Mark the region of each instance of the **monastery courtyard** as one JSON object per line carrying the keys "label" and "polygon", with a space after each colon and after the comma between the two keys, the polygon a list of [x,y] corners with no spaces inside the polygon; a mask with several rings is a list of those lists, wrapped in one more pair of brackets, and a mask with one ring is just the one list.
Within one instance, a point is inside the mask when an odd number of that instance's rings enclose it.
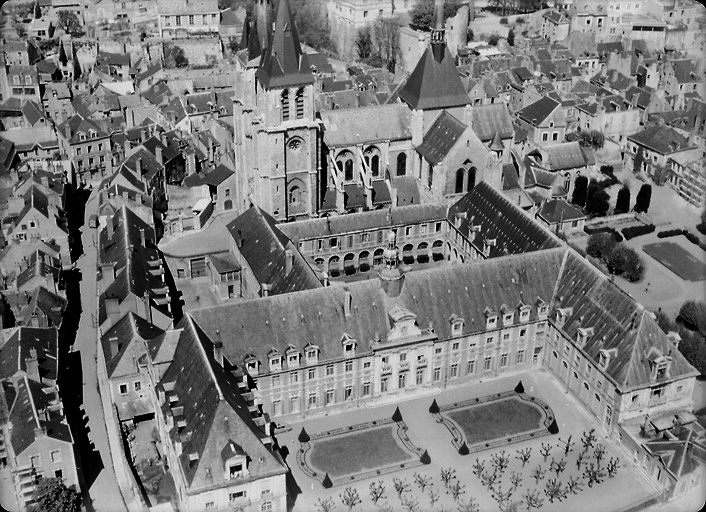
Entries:
{"label": "monastery courtyard", "polygon": [[[339,497],[347,487],[356,488],[362,502],[352,509],[362,511],[389,510],[464,510],[459,505],[474,497],[482,511],[498,511],[498,504],[473,470],[476,459],[484,461],[486,469],[491,467],[491,455],[505,452],[509,457],[509,465],[499,476],[495,488],[504,491],[511,487],[511,473],[522,473],[522,481],[511,496],[511,503],[521,502],[526,492],[534,490],[545,501],[541,510],[598,512],[610,510],[623,510],[660,492],[640,470],[634,467],[631,458],[619,446],[617,439],[607,439],[595,418],[585,411],[546,370],[512,374],[479,383],[450,386],[440,392],[436,389],[401,400],[394,398],[358,409],[352,404],[350,409],[326,416],[319,415],[286,425],[292,429],[277,435],[278,442],[288,454],[286,459],[299,490],[293,510],[301,512],[325,510],[319,506],[320,500],[331,498],[337,511],[347,509]],[[482,449],[469,440],[470,454],[462,456],[453,444],[450,430],[428,411],[433,400],[437,401],[443,417],[463,418],[459,411],[477,410],[495,421],[476,422],[485,425],[488,431],[478,433]],[[577,470],[576,458],[582,450],[581,435],[595,427],[596,440],[594,445],[604,445],[603,468],[612,457],[619,457],[620,465],[615,476],[589,487],[581,477],[586,465]],[[582,482],[582,489],[560,501],[550,502],[544,492],[548,480],[557,476],[549,469],[552,459],[567,461],[566,467],[557,480],[566,486],[571,477]],[[453,469],[463,492],[457,502],[441,480],[441,469]],[[482,447],[489,438],[519,435],[524,431],[534,433],[528,440],[486,448]],[[555,415],[560,432],[553,435],[536,422],[546,419],[542,414],[544,404],[548,405],[550,421]],[[376,505],[372,502],[369,487],[371,482],[383,481],[385,495]],[[520,412],[515,426],[499,417],[514,407]],[[431,484],[423,492],[415,481],[416,474],[429,477]],[[529,460],[523,469],[517,450],[532,448]],[[566,457],[559,439],[566,440],[570,434],[575,443]],[[404,480],[409,486],[399,499],[393,480]],[[323,475],[319,467],[324,465],[334,486],[327,489],[322,485]],[[481,404],[447,410],[444,406],[475,401],[479,397]],[[400,427],[391,419],[398,405],[404,424]],[[537,482],[532,474],[539,464],[547,473]],[[310,439],[306,446],[297,441],[303,426]],[[523,400],[513,390],[520,379],[524,387]],[[419,454],[428,451],[431,463],[421,464]],[[474,421],[466,415],[460,430],[466,430]],[[540,452],[543,444],[552,446],[546,460]],[[439,499],[431,506],[429,498],[430,487]],[[306,474],[303,465],[317,473],[316,479]],[[359,430],[348,431],[350,426],[368,424]],[[355,436],[355,441],[346,444],[346,436]],[[417,508],[404,507],[416,501]],[[482,402],[491,395],[494,400]],[[587,452],[593,456],[594,447]],[[533,406],[538,412],[529,411]]]}

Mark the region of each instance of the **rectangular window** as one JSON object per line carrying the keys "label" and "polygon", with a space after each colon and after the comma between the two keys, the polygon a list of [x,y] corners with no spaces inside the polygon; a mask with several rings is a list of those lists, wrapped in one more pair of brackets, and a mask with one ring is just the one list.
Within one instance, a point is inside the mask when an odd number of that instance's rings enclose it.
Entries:
{"label": "rectangular window", "polygon": [[352,372],[353,370],[353,361],[346,361],[345,364],[345,371],[348,372]]}
{"label": "rectangular window", "polygon": [[137,381],[135,382],[134,383],[134,390],[136,391],[140,391],[141,389],[141,381]]}
{"label": "rectangular window", "polygon": [[440,375],[441,369],[440,367],[436,367],[433,371],[433,380],[434,382],[438,382],[440,379]]}
{"label": "rectangular window", "polygon": [[517,352],[516,362],[519,364],[524,362],[524,350],[521,350]]}
{"label": "rectangular window", "polygon": [[57,450],[51,452],[51,462],[55,463],[57,462],[61,462],[61,452]]}
{"label": "rectangular window", "polygon": [[206,265],[205,258],[198,258],[190,260],[191,274],[192,278],[201,277],[206,276]]}
{"label": "rectangular window", "polygon": [[486,357],[484,363],[484,367],[485,371],[489,371],[491,368],[492,361],[492,357]]}
{"label": "rectangular window", "polygon": [[459,350],[460,344],[459,342],[454,342],[452,345],[452,350]]}
{"label": "rectangular window", "polygon": [[334,373],[334,365],[331,364],[326,366],[326,375],[329,376],[333,375]]}
{"label": "rectangular window", "polygon": [[349,386],[344,389],[344,400],[350,400],[352,397],[352,389],[354,389],[350,386]]}
{"label": "rectangular window", "polygon": [[308,396],[308,403],[309,407],[315,407],[317,404],[317,394],[315,393],[310,393]]}
{"label": "rectangular window", "polygon": [[353,242],[353,235],[349,235],[347,241],[347,245],[348,247],[352,247],[354,245]]}
{"label": "rectangular window", "polygon": [[334,237],[329,239],[329,247],[332,248],[336,248],[338,245],[338,241],[336,237]]}
{"label": "rectangular window", "polygon": [[490,336],[486,338],[486,344],[489,344],[493,342],[493,336]]}
{"label": "rectangular window", "polygon": [[467,362],[467,374],[471,374],[474,373],[475,369],[475,361],[473,360]]}
{"label": "rectangular window", "polygon": [[387,377],[383,377],[381,380],[381,384],[380,389],[383,393],[388,391],[389,384],[389,380]]}
{"label": "rectangular window", "polygon": [[442,228],[442,224],[441,222],[437,222],[435,225],[435,231],[437,232],[441,232]]}
{"label": "rectangular window", "polygon": [[83,148],[77,147],[76,150],[76,155],[81,155],[82,149]]}
{"label": "rectangular window", "polygon": [[298,378],[298,372],[294,372],[290,373],[290,382],[293,383],[297,383],[299,379]]}
{"label": "rectangular window", "polygon": [[365,369],[369,369],[371,366],[371,362],[369,361],[365,361],[363,364],[363,368]]}
{"label": "rectangular window", "polygon": [[325,405],[327,405],[333,402],[334,400],[334,390],[332,389],[327,389],[325,393]]}
{"label": "rectangular window", "polygon": [[547,141],[548,139],[548,133],[543,133],[542,135],[542,139],[543,141]]}
{"label": "rectangular window", "polygon": [[435,354],[441,354],[442,352],[442,347],[436,347],[434,351]]}
{"label": "rectangular window", "polygon": [[188,21],[189,19],[189,25],[194,25],[195,19],[194,20],[194,15],[189,15]]}
{"label": "rectangular window", "polygon": [[128,385],[126,384],[120,384],[119,387],[119,393],[123,395],[128,393]]}
{"label": "rectangular window", "polygon": [[423,384],[424,378],[424,370],[422,369],[418,369],[416,372],[416,384],[419,385]]}
{"label": "rectangular window", "polygon": [[275,375],[273,376],[272,377],[272,387],[278,387],[280,384],[280,377],[279,375]]}
{"label": "rectangular window", "polygon": [[409,226],[405,227],[405,236],[410,236],[412,233],[412,226]]}
{"label": "rectangular window", "polygon": [[524,328],[520,330],[520,337],[522,337],[526,336],[527,330],[528,329]]}
{"label": "rectangular window", "polygon": [[314,380],[316,377],[316,370],[314,369],[309,369],[308,372],[308,380]]}
{"label": "rectangular window", "polygon": [[507,333],[503,333],[502,338],[503,341],[508,341],[510,338],[510,334],[509,332]]}
{"label": "rectangular window", "polygon": [[368,396],[370,395],[371,383],[369,382],[364,382],[362,388],[362,395],[364,396]]}
{"label": "rectangular window", "polygon": [[229,501],[232,502],[236,501],[242,498],[245,498],[247,494],[245,490],[241,491],[235,492],[229,494]]}
{"label": "rectangular window", "polygon": [[457,377],[458,375],[458,364],[452,364],[450,367],[450,377],[453,378]]}

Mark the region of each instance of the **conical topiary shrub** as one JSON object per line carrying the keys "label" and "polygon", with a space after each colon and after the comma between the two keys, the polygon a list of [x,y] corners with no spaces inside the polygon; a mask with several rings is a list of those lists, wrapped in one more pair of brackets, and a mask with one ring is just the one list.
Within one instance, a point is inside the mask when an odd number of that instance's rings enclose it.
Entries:
{"label": "conical topiary shrub", "polygon": [[552,434],[556,434],[559,432],[559,428],[555,418],[548,428],[549,433]]}
{"label": "conical topiary shrub", "polygon": [[392,420],[396,422],[399,422],[403,420],[401,413],[399,409],[399,407],[398,406],[392,416]]}
{"label": "conical topiary shrub", "polygon": [[439,407],[436,401],[436,399],[435,398],[429,408],[429,412],[432,414],[438,414],[440,411]]}
{"label": "conical topiary shrub", "polygon": [[420,462],[423,464],[430,464],[431,460],[427,450],[425,450],[423,454],[420,457]]}
{"label": "conical topiary shrub", "polygon": [[524,392],[524,387],[521,381],[520,380],[514,389],[514,391],[519,394],[525,393]]}
{"label": "conical topiary shrub", "polygon": [[465,442],[464,440],[458,450],[459,455],[467,455],[469,454],[469,450]]}
{"label": "conical topiary shrub", "polygon": [[334,485],[333,484],[327,472],[322,482],[323,487],[327,489],[332,487]]}
{"label": "conical topiary shrub", "polygon": [[306,431],[304,427],[302,427],[301,431],[298,437],[298,441],[301,443],[306,443],[310,441],[310,437]]}

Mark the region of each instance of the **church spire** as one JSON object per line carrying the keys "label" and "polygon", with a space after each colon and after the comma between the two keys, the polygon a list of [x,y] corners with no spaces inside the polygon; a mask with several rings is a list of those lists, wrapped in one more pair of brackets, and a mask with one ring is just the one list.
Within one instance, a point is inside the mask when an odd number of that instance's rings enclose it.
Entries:
{"label": "church spire", "polygon": [[265,88],[282,87],[311,84],[314,79],[307,56],[302,52],[295,23],[290,9],[288,0],[280,0],[278,6],[272,32],[269,36],[269,43],[264,53],[259,68],[256,73],[256,78],[262,83]]}

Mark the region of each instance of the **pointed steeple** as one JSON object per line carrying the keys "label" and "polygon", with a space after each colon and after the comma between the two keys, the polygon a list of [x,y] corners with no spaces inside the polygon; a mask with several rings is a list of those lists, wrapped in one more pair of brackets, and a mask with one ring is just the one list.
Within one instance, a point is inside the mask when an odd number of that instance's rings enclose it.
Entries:
{"label": "pointed steeple", "polygon": [[492,140],[490,147],[491,150],[500,151],[504,150],[504,146],[503,146],[501,138],[498,131],[496,131],[495,134],[494,138]]}
{"label": "pointed steeple", "polygon": [[61,64],[65,66],[68,62],[68,58],[65,50],[63,41],[61,40],[60,39],[59,54],[58,59]]}
{"label": "pointed steeple", "polygon": [[257,28],[257,23],[251,19],[250,14],[246,13],[240,45],[240,49],[247,49],[247,57],[248,61],[261,56],[262,50]]}
{"label": "pointed steeple", "polygon": [[284,87],[309,84],[313,83],[314,79],[307,56],[302,52],[295,23],[287,0],[280,0],[277,9],[273,30],[269,38],[269,43],[263,55],[259,68],[256,73],[256,77],[265,88]]}

